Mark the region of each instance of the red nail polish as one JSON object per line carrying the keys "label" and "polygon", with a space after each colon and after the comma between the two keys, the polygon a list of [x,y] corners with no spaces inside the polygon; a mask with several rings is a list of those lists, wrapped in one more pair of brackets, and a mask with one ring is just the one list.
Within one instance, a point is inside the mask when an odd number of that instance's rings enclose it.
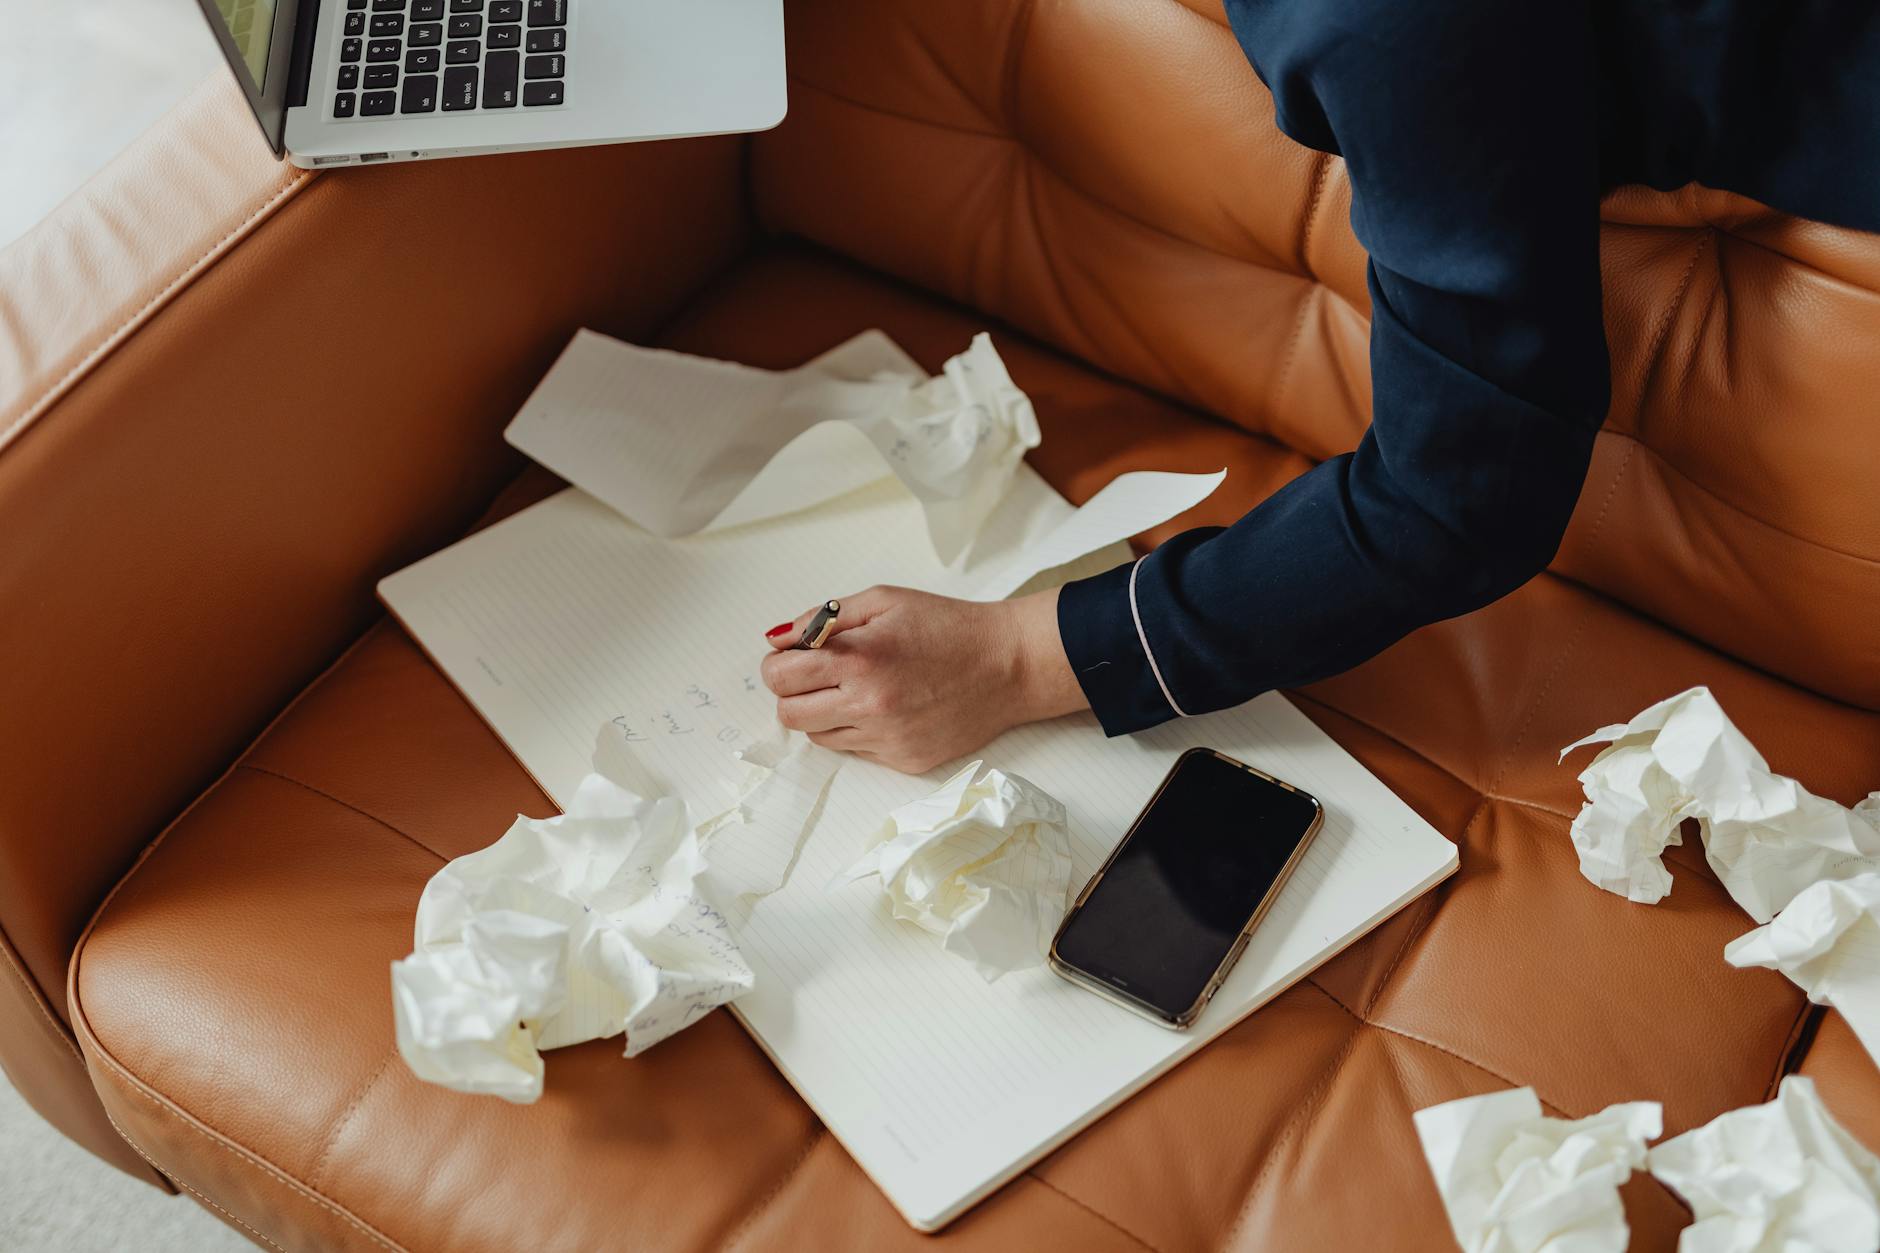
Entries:
{"label": "red nail polish", "polygon": [[791,630],[794,624],[793,622],[784,622],[772,628],[765,633],[767,638],[775,638]]}

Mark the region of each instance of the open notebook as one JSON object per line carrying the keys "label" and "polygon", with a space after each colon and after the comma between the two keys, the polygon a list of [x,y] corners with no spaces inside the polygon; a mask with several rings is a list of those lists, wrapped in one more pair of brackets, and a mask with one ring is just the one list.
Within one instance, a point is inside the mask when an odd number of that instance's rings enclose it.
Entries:
{"label": "open notebook", "polygon": [[[1168,1032],[1036,968],[989,983],[925,932],[891,919],[874,885],[828,886],[861,852],[890,810],[937,785],[955,766],[915,779],[854,759],[842,766],[786,886],[741,912],[739,936],[757,986],[732,1006],[789,1081],[912,1225],[928,1231],[942,1226],[1453,871],[1455,848],[1277,693],[1240,708],[1109,741],[1088,715],[1014,730],[982,752],[989,763],[1032,779],[1069,805],[1078,887],[1101,862],[1182,749],[1212,746],[1312,791],[1326,806],[1325,827],[1205,1016],[1187,1033]],[[688,798],[696,817],[716,812],[733,787],[728,750],[751,742],[772,725],[771,704],[756,677],[763,628],[817,601],[885,581],[949,590],[912,497],[890,478],[804,512],[679,539],[657,539],[573,488],[384,580],[381,596],[550,794],[564,804],[591,761],[597,727],[610,721],[657,780]],[[686,1048],[683,1034],[657,1047]],[[1027,467],[1024,491],[1041,488]]]}

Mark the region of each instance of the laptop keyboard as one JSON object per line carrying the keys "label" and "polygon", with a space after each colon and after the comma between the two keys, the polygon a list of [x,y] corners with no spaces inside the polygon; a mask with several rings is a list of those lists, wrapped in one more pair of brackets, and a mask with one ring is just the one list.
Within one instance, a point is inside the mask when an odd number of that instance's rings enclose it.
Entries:
{"label": "laptop keyboard", "polygon": [[332,109],[335,119],[551,106],[564,104],[569,0],[346,0],[337,87]]}

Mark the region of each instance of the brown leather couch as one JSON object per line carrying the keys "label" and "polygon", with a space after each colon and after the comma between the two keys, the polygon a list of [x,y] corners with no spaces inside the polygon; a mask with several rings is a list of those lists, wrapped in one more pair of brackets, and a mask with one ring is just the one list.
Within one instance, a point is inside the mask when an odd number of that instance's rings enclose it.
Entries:
{"label": "brown leather couch", "polygon": [[[542,1102],[525,1108],[421,1085],[395,1056],[386,964],[408,950],[418,890],[439,865],[550,805],[450,686],[373,602],[377,578],[554,485],[504,448],[499,430],[577,326],[775,367],[800,362],[860,328],[880,325],[931,367],[988,324],[1046,429],[1035,466],[1075,501],[1127,468],[1230,469],[1226,488],[1176,525],[1228,521],[1312,462],[1352,446],[1367,420],[1366,297],[1342,165],[1292,145],[1210,1],[799,0],[790,6],[791,115],[769,135],[304,174],[267,158],[233,89],[211,84],[0,261],[0,1062],[31,1103],[73,1139],[156,1186],[182,1188],[268,1247],[459,1249],[913,1248],[920,1244],[727,1014],[628,1064],[611,1041],[556,1053]],[[1616,397],[1573,528],[1551,572],[1491,609],[1420,632],[1361,669],[1295,699],[1461,848],[1461,873],[962,1219],[938,1239],[966,1248],[1445,1248],[1444,1218],[1412,1136],[1413,1108],[1528,1082],[1552,1112],[1578,1117],[1618,1099],[1662,1098],[1670,1132],[1766,1097],[1799,1068],[1856,1134],[1880,1148],[1880,1077],[1845,1025],[1773,972],[1728,969],[1719,950],[1748,926],[1687,841],[1667,901],[1638,907],[1582,881],[1566,834],[1579,792],[1556,747],[1691,683],[1707,682],[1776,767],[1846,804],[1880,783],[1880,239],[1784,218],[1738,198],[1698,190],[1610,197],[1603,251]],[[1637,1248],[1670,1249],[1686,1212],[1642,1175],[1625,1189]]]}

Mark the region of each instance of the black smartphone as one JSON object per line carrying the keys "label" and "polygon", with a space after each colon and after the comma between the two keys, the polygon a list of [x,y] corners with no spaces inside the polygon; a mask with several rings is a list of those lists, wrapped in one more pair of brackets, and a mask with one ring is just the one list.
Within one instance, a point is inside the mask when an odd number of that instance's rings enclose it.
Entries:
{"label": "black smartphone", "polygon": [[1216,992],[1324,820],[1317,798],[1213,749],[1195,748],[1182,754],[1115,850],[1078,895],[1054,939],[1049,960],[1056,973],[1165,1026],[1180,1029],[1192,1024]]}

